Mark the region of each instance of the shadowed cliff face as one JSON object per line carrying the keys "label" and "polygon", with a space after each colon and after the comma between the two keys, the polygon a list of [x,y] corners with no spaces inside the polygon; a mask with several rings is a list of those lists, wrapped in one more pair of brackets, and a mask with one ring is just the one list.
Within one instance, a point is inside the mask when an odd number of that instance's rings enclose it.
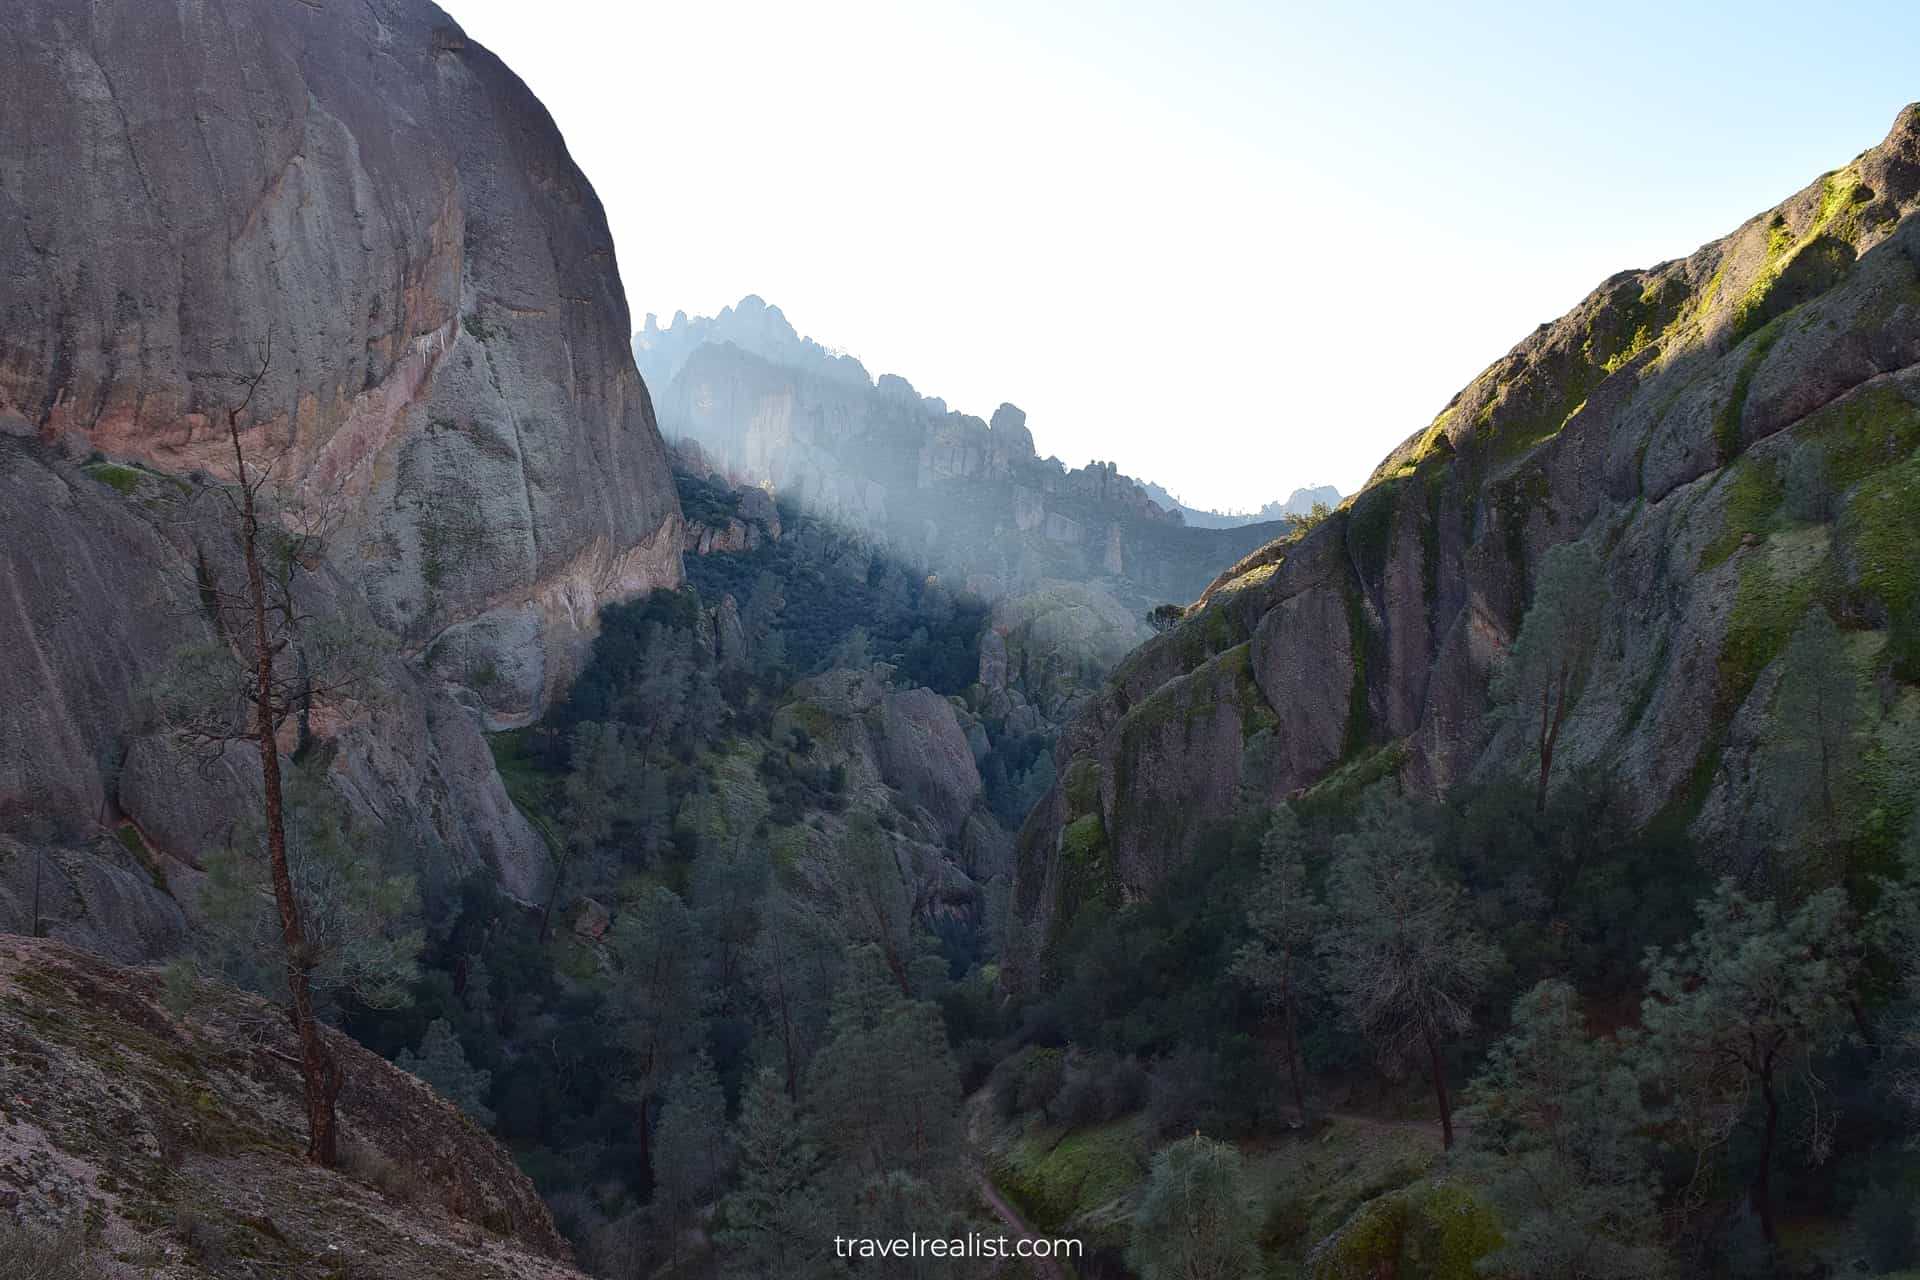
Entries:
{"label": "shadowed cliff face", "polygon": [[[1489,715],[1488,678],[1522,620],[1542,554],[1560,542],[1593,538],[1604,559],[1612,601],[1593,678],[1563,732],[1555,770],[1607,769],[1638,821],[1679,821],[1721,856],[1740,857],[1765,809],[1751,767],[1769,728],[1774,661],[1805,610],[1816,601],[1845,622],[1878,705],[1868,753],[1890,777],[1920,765],[1920,599],[1911,562],[1920,501],[1920,108],[1906,109],[1885,142],[1689,258],[1611,277],[1562,319],[1533,332],[1387,458],[1364,491],[1305,536],[1263,547],[1226,572],[1180,626],[1137,649],[1062,735],[1058,786],[1023,828],[1015,876],[1016,966],[1031,974],[1060,926],[1088,896],[1125,901],[1151,892],[1208,822],[1227,817],[1243,794],[1273,801],[1318,785],[1343,787],[1393,773],[1431,795],[1463,779],[1527,766],[1525,727]],[[1817,475],[1828,501],[1811,515],[1785,500],[1792,476]]]}
{"label": "shadowed cliff face", "polygon": [[175,471],[230,468],[219,431],[237,384],[271,343],[271,367],[248,411],[249,444],[300,497],[334,499],[346,516],[334,553],[381,623],[499,724],[528,720],[572,673],[600,602],[680,581],[678,513],[650,403],[627,350],[628,321],[603,211],[542,107],[507,69],[424,0],[378,0],[365,4],[0,0],[12,53],[0,98],[0,150],[0,424],[15,433]]}

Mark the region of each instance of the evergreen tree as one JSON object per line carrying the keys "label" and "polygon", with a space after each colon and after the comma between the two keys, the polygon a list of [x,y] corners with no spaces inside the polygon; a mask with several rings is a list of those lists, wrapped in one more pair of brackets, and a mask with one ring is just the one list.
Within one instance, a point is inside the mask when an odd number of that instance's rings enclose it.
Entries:
{"label": "evergreen tree", "polygon": [[1582,541],[1555,546],[1541,558],[1533,599],[1513,644],[1497,672],[1493,687],[1494,700],[1514,719],[1527,727],[1531,750],[1537,760],[1536,812],[1543,812],[1559,735],[1572,709],[1582,695],[1596,654],[1609,599],[1605,566],[1589,543]]}
{"label": "evergreen tree", "polygon": [[724,1095],[710,1059],[700,1050],[666,1087],[652,1153],[656,1201],[678,1216],[711,1198],[719,1189],[731,1159]]}
{"label": "evergreen tree", "polygon": [[757,998],[767,1036],[775,1043],[788,1098],[799,1101],[801,1076],[825,1034],[831,999],[842,968],[841,947],[828,925],[812,907],[783,892],[775,892],[764,908],[765,922],[746,957],[746,979]]}
{"label": "evergreen tree", "polygon": [[1431,1074],[1445,1146],[1452,1146],[1453,1130],[1441,1046],[1472,1026],[1472,1006],[1501,962],[1498,954],[1468,922],[1460,886],[1441,877],[1433,862],[1431,841],[1417,831],[1406,802],[1376,789],[1363,806],[1356,829],[1338,840],[1328,886],[1332,921],[1318,943],[1333,991],[1350,1023],[1372,1041],[1388,1066],[1419,1060]]}
{"label": "evergreen tree", "polygon": [[815,1181],[819,1170],[819,1152],[805,1139],[794,1103],[785,1090],[782,1072],[770,1066],[757,1071],[742,1101],[736,1139],[738,1154],[738,1185],[722,1204],[725,1227],[718,1236],[726,1274],[748,1280],[779,1274],[806,1277],[818,1274],[824,1260],[821,1205]]}
{"label": "evergreen tree", "polygon": [[643,1163],[651,1169],[652,1111],[666,1082],[681,1068],[700,1042],[706,996],[700,961],[703,948],[696,921],[679,898],[669,890],[656,885],[619,917],[609,935],[616,964],[608,997],[628,1052],[627,1093],[639,1111],[639,1138]]}
{"label": "evergreen tree", "polygon": [[472,1067],[448,1020],[436,1018],[428,1025],[417,1054],[404,1048],[394,1059],[395,1065],[419,1078],[483,1127],[490,1128],[496,1118],[485,1102],[491,1083],[491,1072]]}
{"label": "evergreen tree", "polygon": [[1515,1001],[1512,1030],[1491,1052],[1467,1094],[1472,1116],[1469,1145],[1503,1228],[1504,1244],[1478,1264],[1491,1275],[1542,1280],[1640,1280],[1665,1274],[1667,1263],[1660,1250],[1655,1182],[1648,1165],[1644,1135],[1649,1123],[1642,1107],[1639,1084],[1617,1043],[1596,1041],[1586,1033],[1578,995],[1565,981],[1545,980]]}
{"label": "evergreen tree", "polygon": [[819,1128],[823,1147],[858,1173],[871,1175],[897,1168],[933,1182],[957,1172],[963,1141],[959,1117],[960,1085],[937,1006],[904,997],[876,949],[868,945],[851,953],[846,976],[834,999],[827,1040],[808,1072],[807,1097]]}
{"label": "evergreen tree", "polygon": [[[401,872],[408,855],[379,831],[353,820],[319,764],[309,761],[287,771],[283,805],[284,861],[302,920],[302,982],[315,1012],[324,1015],[344,997],[373,1008],[395,1008],[407,1003],[423,938],[418,925],[418,896],[413,878]],[[203,855],[208,876],[200,901],[207,927],[196,940],[202,962],[236,984],[270,995],[285,992],[282,928],[269,887],[271,865],[259,852],[264,842],[256,829],[242,829],[235,840]]]}
{"label": "evergreen tree", "polygon": [[[1777,1242],[1770,1181],[1780,1144],[1782,1091],[1795,1080],[1817,1098],[1823,1085],[1811,1070],[1811,1055],[1836,1041],[1843,1031],[1846,1003],[1859,968],[1853,922],[1844,893],[1836,887],[1814,895],[1791,916],[1783,917],[1771,901],[1747,899],[1729,879],[1699,905],[1700,926],[1687,942],[1669,951],[1649,950],[1647,993],[1642,1005],[1642,1067],[1671,1100],[1672,1122],[1685,1141],[1700,1157],[1722,1149],[1758,1101],[1757,1150],[1748,1195],[1767,1244]],[[1807,1136],[1815,1158],[1824,1154],[1825,1133],[1817,1129]]]}
{"label": "evergreen tree", "polygon": [[1241,1157],[1235,1147],[1194,1134],[1155,1154],[1146,1190],[1135,1212],[1128,1261],[1144,1280],[1239,1280],[1257,1273],[1256,1219],[1246,1198]]}
{"label": "evergreen tree", "polygon": [[750,953],[760,929],[760,922],[772,867],[764,845],[742,841],[729,852],[712,851],[694,861],[690,890],[691,905],[709,949],[709,969],[719,1008],[731,1013],[742,1000]]}
{"label": "evergreen tree", "polygon": [[1275,812],[1262,839],[1261,873],[1251,892],[1246,918],[1254,936],[1235,955],[1232,973],[1258,991],[1281,1018],[1287,1069],[1301,1123],[1308,1119],[1298,1046],[1297,1020],[1315,932],[1324,912],[1307,885],[1305,865],[1301,855],[1303,838],[1298,819],[1290,807],[1283,806]]}

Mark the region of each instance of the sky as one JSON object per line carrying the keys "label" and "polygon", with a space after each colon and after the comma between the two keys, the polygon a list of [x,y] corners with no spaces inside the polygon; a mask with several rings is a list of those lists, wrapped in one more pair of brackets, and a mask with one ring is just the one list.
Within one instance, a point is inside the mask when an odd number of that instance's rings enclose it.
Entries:
{"label": "sky", "polygon": [[1905,3],[1567,3],[1515,0],[1135,4],[1119,0],[613,4],[598,0],[440,0],[469,33],[501,56],[543,100],[606,207],[635,327],[648,312],[710,314],[752,292],[781,307],[798,330],[983,418],[1004,400],[1025,408],[1039,450],[1075,466],[1098,458],[1204,508],[1248,509],[1311,483],[1356,490],[1380,458],[1537,325],[1561,315],[1612,272],[1690,254],[1883,138],[1903,104],[1920,98],[1920,7]]}

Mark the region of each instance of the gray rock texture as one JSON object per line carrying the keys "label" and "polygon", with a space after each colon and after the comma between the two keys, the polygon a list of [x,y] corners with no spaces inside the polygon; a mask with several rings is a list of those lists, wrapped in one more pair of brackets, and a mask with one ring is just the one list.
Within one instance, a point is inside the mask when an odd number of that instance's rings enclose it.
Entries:
{"label": "gray rock texture", "polygon": [[[223,567],[220,540],[176,518],[179,502],[233,472],[223,424],[247,374],[266,369],[241,419],[251,460],[271,466],[274,509],[325,512],[331,529],[310,607],[384,637],[365,695],[315,716],[331,781],[357,817],[385,825],[443,871],[489,870],[511,894],[536,897],[547,871],[545,849],[506,796],[481,731],[531,720],[578,670],[603,604],[681,582],[682,519],[647,391],[631,361],[626,307],[602,210],[543,108],[512,73],[426,0],[302,3],[0,0],[11,53],[0,87],[0,570],[1,829],[46,830],[69,857],[98,864],[74,877],[94,919],[125,877],[89,835],[128,821],[143,834],[163,885],[253,809],[258,767],[241,752],[203,768],[146,719],[144,693],[181,646],[218,644],[195,587],[197,566]],[[120,956],[145,959],[166,929],[149,921],[86,939]]]}
{"label": "gray rock texture", "polygon": [[[1562,734],[1555,775],[1593,766],[1609,771],[1634,817],[1684,823],[1714,859],[1747,857],[1766,817],[1754,763],[1770,732],[1774,663],[1805,610],[1819,604],[1842,620],[1875,704],[1862,729],[1877,801],[1897,806],[1920,766],[1920,588],[1914,570],[1920,495],[1920,107],[1906,108],[1883,143],[1687,258],[1613,276],[1559,321],[1539,327],[1381,463],[1367,487],[1310,531],[1263,546],[1221,575],[1179,625],[1135,650],[1063,730],[1058,785],[1020,832],[1014,881],[1016,982],[1043,973],[1050,940],[1088,895],[1148,895],[1209,823],[1230,817],[1243,787],[1267,799],[1394,774],[1421,792],[1530,767],[1526,726],[1490,715],[1488,681],[1523,619],[1541,556],[1556,544],[1587,537],[1603,552],[1610,600],[1594,676]],[[1798,510],[1786,498],[1792,477],[1812,474],[1827,497],[1825,511]]]}
{"label": "gray rock texture", "polygon": [[237,385],[271,343],[271,366],[248,411],[249,443],[295,494],[337,502],[344,518],[335,553],[386,625],[415,653],[451,632],[467,656],[449,679],[493,665],[497,678],[468,687],[496,723],[525,722],[574,671],[601,602],[680,581],[678,512],[648,397],[627,352],[628,321],[605,217],[545,112],[516,77],[426,0],[376,0],[365,4],[0,0],[0,18],[14,46],[0,102],[0,144],[0,414],[47,440],[74,434],[111,457],[175,470],[231,468],[219,430]]}

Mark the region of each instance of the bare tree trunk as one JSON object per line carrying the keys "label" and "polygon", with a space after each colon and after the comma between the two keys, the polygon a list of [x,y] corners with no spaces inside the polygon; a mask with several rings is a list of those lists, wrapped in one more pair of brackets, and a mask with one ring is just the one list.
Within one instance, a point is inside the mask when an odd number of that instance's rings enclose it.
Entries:
{"label": "bare tree trunk", "polygon": [[1554,748],[1554,742],[1551,730],[1551,689],[1542,693],[1541,718],[1537,744],[1537,753],[1539,758],[1538,779],[1536,795],[1536,813],[1544,813]]}
{"label": "bare tree trunk", "polygon": [[1310,1127],[1310,1119],[1304,1094],[1297,1041],[1295,1011],[1295,1002],[1290,993],[1285,1006],[1285,1047],[1292,1087],[1302,1128]]}
{"label": "bare tree trunk", "polygon": [[1454,1139],[1450,1107],[1443,1066],[1437,1041],[1429,1027],[1423,1033],[1428,1052],[1443,1134],[1443,1149],[1450,1150]]}
{"label": "bare tree trunk", "polygon": [[286,845],[282,783],[275,733],[274,696],[274,655],[267,624],[266,588],[258,548],[259,524],[253,489],[247,478],[238,429],[238,410],[229,412],[229,425],[242,499],[242,540],[255,652],[255,733],[263,774],[267,842],[271,874],[281,927],[294,1030],[298,1039],[309,1132],[308,1159],[330,1168],[338,1162],[336,1102],[344,1079],[323,1038],[314,1011],[307,944],[291,880]]}
{"label": "bare tree trunk", "polygon": [[1771,1064],[1762,1073],[1762,1090],[1765,1107],[1765,1114],[1759,1155],[1750,1193],[1764,1238],[1770,1247],[1777,1245],[1777,1234],[1770,1194],[1770,1169],[1772,1153],[1777,1136],[1779,1105],[1773,1088]]}
{"label": "bare tree trunk", "polygon": [[550,919],[562,887],[568,859],[556,858],[554,878],[541,915],[537,937],[538,942],[544,943],[548,940],[549,934]]}

